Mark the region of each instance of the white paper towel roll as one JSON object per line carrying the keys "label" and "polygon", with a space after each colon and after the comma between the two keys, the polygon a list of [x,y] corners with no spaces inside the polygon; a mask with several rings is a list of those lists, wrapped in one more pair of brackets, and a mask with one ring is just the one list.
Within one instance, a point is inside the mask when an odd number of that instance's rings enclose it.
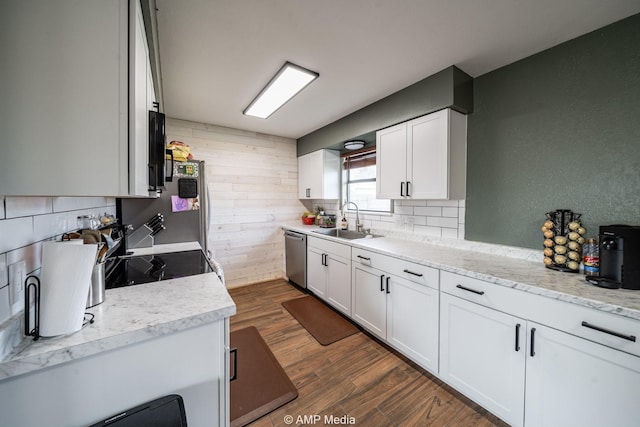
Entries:
{"label": "white paper towel roll", "polygon": [[81,330],[93,267],[96,262],[97,244],[64,244],[52,241],[43,243],[42,264],[40,278],[41,283],[40,296],[40,336],[48,337],[72,333]]}

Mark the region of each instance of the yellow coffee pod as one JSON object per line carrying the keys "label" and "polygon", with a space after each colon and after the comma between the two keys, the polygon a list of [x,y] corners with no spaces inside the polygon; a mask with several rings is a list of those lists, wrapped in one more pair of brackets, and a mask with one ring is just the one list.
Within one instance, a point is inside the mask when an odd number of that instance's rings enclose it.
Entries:
{"label": "yellow coffee pod", "polygon": [[550,247],[554,246],[554,242],[550,239],[545,239],[543,243],[545,247]]}
{"label": "yellow coffee pod", "polygon": [[577,251],[580,249],[580,245],[578,242],[574,241],[570,241],[568,244],[569,249],[573,251]]}
{"label": "yellow coffee pod", "polygon": [[550,230],[548,230],[543,233],[545,238],[550,238],[554,237],[554,233]]}
{"label": "yellow coffee pod", "polygon": [[555,255],[553,259],[556,264],[565,264],[567,260],[567,257],[563,255]]}
{"label": "yellow coffee pod", "polygon": [[577,231],[580,235],[584,235],[586,233],[586,229],[583,227],[579,227],[577,230]]}
{"label": "yellow coffee pod", "polygon": [[554,239],[555,243],[559,245],[565,245],[567,242],[567,238],[563,236],[556,236]]}
{"label": "yellow coffee pod", "polygon": [[575,222],[570,222],[568,225],[569,230],[573,231],[577,231],[580,227],[580,223],[573,221]]}
{"label": "yellow coffee pod", "polygon": [[580,238],[580,234],[577,232],[570,232],[568,235],[569,239],[575,241],[576,241]]}
{"label": "yellow coffee pod", "polygon": [[578,270],[579,266],[579,263],[575,261],[569,261],[571,262],[567,263],[567,267],[572,270]]}
{"label": "yellow coffee pod", "polygon": [[579,261],[580,259],[580,255],[579,253],[574,251],[569,251],[567,255],[569,259],[575,261]]}
{"label": "yellow coffee pod", "polygon": [[552,265],[553,263],[553,261],[548,257],[544,257],[543,261],[545,265]]}
{"label": "yellow coffee pod", "polygon": [[543,250],[543,254],[547,257],[549,257],[553,255],[553,250],[549,247],[548,247]]}
{"label": "yellow coffee pod", "polygon": [[542,225],[546,228],[549,229],[553,229],[554,225],[553,222],[548,220],[549,221],[547,221]]}
{"label": "yellow coffee pod", "polygon": [[558,254],[564,254],[567,252],[567,248],[566,247],[561,245],[558,245],[554,247],[554,251]]}

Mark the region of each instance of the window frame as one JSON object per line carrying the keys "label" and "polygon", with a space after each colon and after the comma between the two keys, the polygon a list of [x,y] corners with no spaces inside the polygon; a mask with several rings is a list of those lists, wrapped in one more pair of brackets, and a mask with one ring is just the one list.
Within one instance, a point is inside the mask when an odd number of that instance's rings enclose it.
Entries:
{"label": "window frame", "polygon": [[[372,166],[376,167],[377,157],[377,152],[375,147],[369,147],[341,154],[342,161],[340,166],[341,168],[342,188],[341,195],[341,208],[349,199],[349,185],[354,184],[371,182],[375,183],[377,181],[377,177],[358,179],[354,180],[350,179],[351,174],[350,170],[362,167]],[[371,156],[373,153],[373,163],[353,168],[345,168],[345,164],[349,161],[347,159],[355,156],[364,157]],[[359,212],[362,213],[378,215],[392,215],[394,212],[394,203],[393,199],[379,199],[381,200],[389,200],[389,210],[375,210],[359,208]],[[347,212],[355,213],[355,209],[352,208],[352,205],[348,205],[345,210]],[[364,161],[364,163],[371,163],[370,159]]]}

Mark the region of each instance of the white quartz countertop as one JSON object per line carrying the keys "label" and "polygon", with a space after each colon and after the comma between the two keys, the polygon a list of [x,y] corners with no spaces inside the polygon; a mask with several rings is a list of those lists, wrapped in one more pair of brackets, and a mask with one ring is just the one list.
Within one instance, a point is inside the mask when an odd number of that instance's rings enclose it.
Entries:
{"label": "white quartz countertop", "polygon": [[[449,240],[448,245],[435,243],[433,238],[411,236],[411,239],[384,236],[374,238],[347,240],[312,232],[317,226],[307,226],[297,223],[283,224],[284,229],[301,232],[316,237],[335,241],[341,243],[443,270],[479,279],[499,285],[603,311],[640,321],[640,291],[634,290],[599,288],[586,282],[583,274],[558,272],[544,267],[541,254],[538,261],[506,257],[502,252],[509,251],[509,247],[481,244],[483,251],[455,248]],[[475,247],[473,242],[459,241],[460,246]]]}
{"label": "white quartz countertop", "polygon": [[[113,349],[209,323],[232,316],[236,311],[235,304],[215,273],[208,273],[181,278],[106,290],[104,303],[86,310],[95,315],[93,323],[72,334],[50,338],[41,338],[36,342],[29,336],[0,362],[0,381],[12,377]],[[175,245],[158,245],[152,250],[156,253],[180,250],[199,249],[197,243],[195,247],[186,247],[174,248]]]}

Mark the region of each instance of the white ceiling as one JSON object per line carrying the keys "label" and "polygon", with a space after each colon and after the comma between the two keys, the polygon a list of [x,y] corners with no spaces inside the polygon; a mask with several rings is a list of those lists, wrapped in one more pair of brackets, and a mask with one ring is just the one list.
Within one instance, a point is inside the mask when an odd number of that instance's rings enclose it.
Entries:
{"label": "white ceiling", "polygon": [[[452,65],[475,77],[626,17],[640,12],[640,0],[307,0],[156,0],[161,65],[166,113],[170,117],[294,138],[299,138],[344,116]],[[279,110],[266,120],[245,116],[242,112],[286,60],[320,73],[320,77]]]}

